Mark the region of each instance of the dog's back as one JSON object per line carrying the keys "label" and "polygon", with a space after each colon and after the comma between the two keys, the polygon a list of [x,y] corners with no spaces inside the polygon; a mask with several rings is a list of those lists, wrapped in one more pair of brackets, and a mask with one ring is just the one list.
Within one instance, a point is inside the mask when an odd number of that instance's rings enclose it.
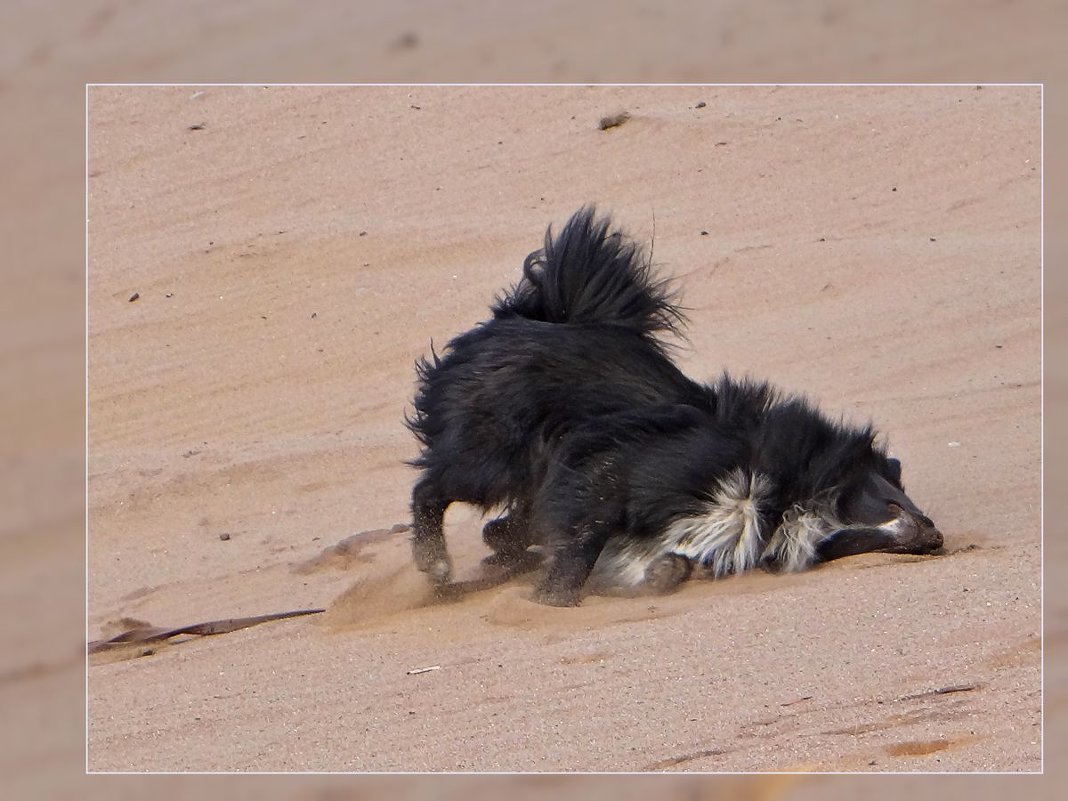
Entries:
{"label": "dog's back", "polygon": [[653,279],[644,255],[586,208],[572,217],[558,236],[547,233],[545,247],[525,259],[523,279],[492,305],[493,318],[450,341],[443,355],[421,360],[416,367],[420,385],[408,423],[424,447],[415,463],[445,497],[486,507],[523,500],[542,465],[540,456],[547,444],[584,421],[637,406],[668,402],[703,403],[704,394],[663,353],[665,345],[657,335],[674,331],[682,319],[666,283]]}

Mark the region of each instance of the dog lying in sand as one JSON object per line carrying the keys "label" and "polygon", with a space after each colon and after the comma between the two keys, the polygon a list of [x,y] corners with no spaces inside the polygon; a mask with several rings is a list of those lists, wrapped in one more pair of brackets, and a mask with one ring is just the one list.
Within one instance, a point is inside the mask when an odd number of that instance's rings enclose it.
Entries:
{"label": "dog lying in sand", "polygon": [[526,257],[521,280],[491,305],[492,318],[451,340],[443,353],[417,362],[419,386],[407,423],[423,447],[414,463],[422,472],[412,492],[412,544],[415,563],[439,589],[448,587],[453,575],[442,528],[445,509],[455,501],[506,511],[483,527],[483,538],[495,554],[486,560],[516,571],[545,562],[534,598],[547,605],[577,605],[584,592],[666,593],[672,591],[696,569],[716,578],[760,567],[773,571],[800,571],[816,563],[869,551],[927,554],[941,548],[943,536],[903,490],[900,462],[888,456],[872,428],[833,423],[804,398],[783,394],[765,383],[723,376],[705,385],[691,380],[676,368],[662,335],[678,333],[683,317],[668,283],[655,277],[643,251],[589,207],[574,214],[556,237],[548,230],[543,248]]}

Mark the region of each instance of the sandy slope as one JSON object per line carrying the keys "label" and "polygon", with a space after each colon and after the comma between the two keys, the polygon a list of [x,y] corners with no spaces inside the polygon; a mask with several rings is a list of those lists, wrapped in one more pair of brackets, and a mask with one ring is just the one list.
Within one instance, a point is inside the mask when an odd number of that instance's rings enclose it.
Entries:
{"label": "sandy slope", "polygon": [[[148,657],[92,665],[89,675],[89,767],[94,770],[1039,770],[1040,764],[1039,94],[1035,88],[239,88],[90,90],[90,461],[89,636],[126,616],[163,626],[321,605],[328,613],[162,648]],[[350,537],[406,521],[414,442],[402,425],[415,357],[480,319],[495,291],[511,282],[546,226],[593,199],[643,239],[655,234],[655,260],[681,281],[692,320],[683,366],[697,377],[728,367],[814,394],[829,411],[878,422],[904,463],[907,487],[947,536],[945,558],[860,557],[795,577],[756,575],[688,586],[674,597],[651,600],[590,599],[579,609],[546,609],[530,602],[522,581],[447,606],[427,607],[403,535]],[[461,572],[474,573],[481,553],[477,516],[462,507],[449,513],[449,541]],[[626,108],[633,117],[622,127],[600,132],[598,118]]]}

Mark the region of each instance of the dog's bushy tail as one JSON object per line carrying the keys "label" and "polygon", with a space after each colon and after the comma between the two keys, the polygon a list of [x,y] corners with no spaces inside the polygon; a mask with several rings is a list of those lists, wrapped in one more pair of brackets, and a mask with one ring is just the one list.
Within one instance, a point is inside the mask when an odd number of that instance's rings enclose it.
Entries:
{"label": "dog's bushy tail", "polygon": [[612,323],[652,337],[662,333],[678,334],[684,319],[669,282],[653,276],[648,256],[631,240],[612,228],[608,217],[598,217],[593,206],[586,206],[571,216],[560,233],[554,237],[551,226],[546,233],[544,248],[530,254],[524,262],[523,279],[494,303],[492,310],[496,318],[518,317],[552,323]]}

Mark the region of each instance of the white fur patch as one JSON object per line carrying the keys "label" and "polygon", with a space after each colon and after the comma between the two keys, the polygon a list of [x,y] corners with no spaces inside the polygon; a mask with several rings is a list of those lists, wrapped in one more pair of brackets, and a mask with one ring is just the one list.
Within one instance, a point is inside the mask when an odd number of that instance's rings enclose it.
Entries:
{"label": "white fur patch", "polygon": [[792,572],[804,570],[815,561],[817,547],[831,532],[844,526],[830,515],[829,511],[819,511],[812,509],[806,509],[798,505],[787,511],[761,556],[775,562],[783,572]]}
{"label": "white fur patch", "polygon": [[669,546],[666,550],[686,557],[709,568],[715,577],[742,572],[755,566],[760,558],[763,541],[763,533],[759,513],[759,505],[766,497],[770,488],[770,480],[758,474],[747,475],[740,470],[734,470],[721,484],[703,515],[677,519],[663,535]]}
{"label": "white fur patch", "polygon": [[678,554],[707,567],[715,577],[742,572],[756,566],[762,555],[764,536],[759,507],[770,492],[770,481],[764,476],[735,470],[722,480],[701,514],[676,519],[657,539],[649,541],[626,541],[610,540],[594,568],[591,579],[594,584],[610,583],[615,586],[632,587],[642,584],[648,564],[668,553]]}

